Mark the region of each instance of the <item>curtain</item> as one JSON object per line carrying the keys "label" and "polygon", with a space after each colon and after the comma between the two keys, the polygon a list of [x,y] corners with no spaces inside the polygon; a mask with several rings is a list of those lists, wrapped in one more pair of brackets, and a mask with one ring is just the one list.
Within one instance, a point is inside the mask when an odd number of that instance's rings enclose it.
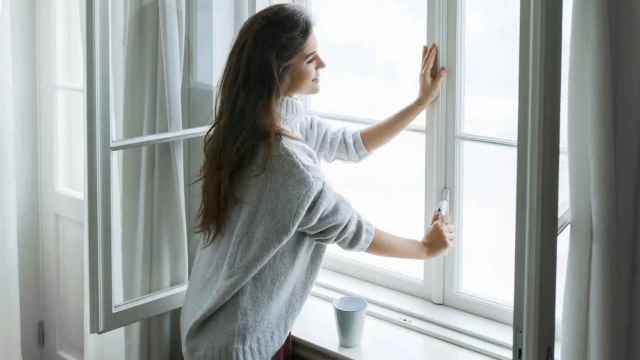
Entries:
{"label": "curtain", "polygon": [[18,188],[16,173],[18,169],[16,150],[17,146],[15,137],[17,120],[14,115],[13,102],[17,100],[14,95],[13,76],[12,35],[10,9],[11,4],[0,0],[0,57],[0,108],[3,109],[0,124],[2,128],[0,132],[0,294],[0,318],[3,319],[0,328],[0,359],[22,359],[21,348],[20,293],[19,281],[18,244],[19,239],[18,232]]}
{"label": "curtain", "polygon": [[636,0],[583,0],[574,2],[569,90],[568,119],[570,190],[572,221],[562,324],[562,360],[640,359],[640,273],[640,70],[640,48],[636,35],[640,33],[640,3]]}
{"label": "curtain", "polygon": [[[118,273],[113,273],[119,283],[117,295],[125,301],[187,282],[187,231],[185,195],[185,173],[182,140],[152,145],[139,146],[115,153],[112,183],[112,207],[120,210],[112,219],[116,231],[114,260]],[[183,115],[182,96],[185,65],[186,7],[184,0],[164,0],[158,1],[140,0],[112,1],[111,13],[111,53],[112,115],[111,129],[114,137],[120,139],[177,131],[183,128]],[[174,310],[125,327],[125,359],[136,360],[180,359],[179,313]]]}

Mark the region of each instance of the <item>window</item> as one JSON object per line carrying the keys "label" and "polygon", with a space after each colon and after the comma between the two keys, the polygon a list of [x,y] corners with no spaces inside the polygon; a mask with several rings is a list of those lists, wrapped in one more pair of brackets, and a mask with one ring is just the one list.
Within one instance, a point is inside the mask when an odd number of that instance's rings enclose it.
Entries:
{"label": "window", "polygon": [[112,0],[103,2],[88,2],[88,35],[90,47],[88,67],[90,96],[88,103],[89,187],[88,195],[91,280],[92,332],[104,332],[180,307],[183,300],[194,249],[200,237],[192,232],[200,198],[199,187],[190,185],[195,179],[202,162],[202,138],[208,127],[213,100],[213,85],[221,70],[220,59],[226,56],[233,32],[233,22],[213,22],[213,13],[226,11],[233,15],[232,1],[226,4],[209,0],[189,1],[177,5],[161,2],[146,2],[134,3],[124,0]]}
{"label": "window", "polygon": [[[304,99],[309,111],[326,119],[331,125],[363,127],[390,115],[415,98],[422,45],[436,41],[440,46],[440,60],[449,70],[449,81],[439,100],[388,145],[359,164],[322,164],[332,184],[378,227],[400,236],[422,238],[434,207],[449,190],[451,219],[457,228],[457,247],[448,257],[426,262],[378,257],[330,249],[324,266],[376,283],[509,324],[513,310],[516,150],[518,92],[519,2],[500,0],[432,0],[380,1],[344,0],[338,9],[321,0],[302,0],[315,18],[320,50],[327,62],[321,94]],[[199,152],[209,120],[215,84],[242,16],[234,1],[197,0],[184,3],[185,9],[169,6],[162,15],[177,18],[177,22],[163,22],[163,26],[186,24],[169,30],[183,38],[187,62],[181,71],[165,72],[159,70],[176,65],[176,43],[157,44],[176,38],[159,36],[157,16],[162,2],[132,4],[125,0],[87,1],[87,59],[88,229],[90,240],[91,332],[103,332],[180,307],[186,287],[195,236],[189,231],[199,200],[198,190],[188,187],[202,162]],[[568,223],[566,128],[563,124],[563,153],[560,160],[560,222],[564,230]],[[170,233],[153,233],[154,225],[163,224],[170,218]],[[562,266],[566,239],[559,242],[559,271]],[[276,1],[258,0],[249,13]],[[67,95],[61,104],[77,102],[76,95]],[[154,213],[159,202],[172,205]],[[163,112],[161,104],[173,104],[171,111]],[[353,14],[358,14],[358,26],[353,26]]]}
{"label": "window", "polygon": [[47,97],[42,101],[49,101],[53,98],[53,105],[46,108],[56,109],[52,119],[55,123],[60,146],[56,150],[57,163],[61,166],[56,167],[55,182],[56,189],[81,200],[83,198],[84,186],[83,177],[76,174],[84,174],[84,151],[76,151],[84,148],[83,139],[85,121],[84,116],[84,75],[82,71],[84,58],[83,52],[81,27],[82,23],[81,4],[77,1],[66,1],[58,0],[53,2],[55,18],[55,35],[53,36],[55,53],[54,65],[51,73],[43,74],[51,86]]}
{"label": "window", "polygon": [[[338,9],[325,1],[307,0],[306,5],[314,18],[319,50],[327,64],[320,93],[306,98],[308,109],[334,126],[350,126],[361,128],[391,115],[414,99],[417,92],[421,45],[436,42],[440,45],[440,60],[449,70],[448,83],[439,100],[394,140],[358,164],[332,163],[323,165],[330,182],[375,226],[398,235],[417,239],[422,238],[432,212],[445,191],[449,189],[451,221],[456,225],[456,248],[445,258],[427,262],[379,257],[364,253],[352,253],[330,246],[324,267],[506,323],[512,322],[514,284],[519,53],[520,1],[474,0],[443,1],[431,0],[377,1],[375,5],[363,0],[344,1]],[[566,91],[563,92],[562,137],[560,162],[559,229],[565,230],[568,220],[568,186],[566,144]],[[561,234],[558,247],[564,246],[566,232]],[[563,70],[566,74],[567,50],[563,54]],[[353,27],[353,14],[358,14],[358,26]],[[558,270],[563,272],[561,252]]]}

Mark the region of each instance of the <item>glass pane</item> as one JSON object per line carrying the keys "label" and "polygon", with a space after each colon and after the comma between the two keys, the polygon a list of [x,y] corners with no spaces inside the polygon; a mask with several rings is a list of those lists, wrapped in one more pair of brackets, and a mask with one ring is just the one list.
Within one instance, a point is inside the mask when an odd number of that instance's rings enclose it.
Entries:
{"label": "glass pane", "polygon": [[562,317],[562,311],[566,277],[570,235],[571,226],[567,226],[557,238],[557,244],[556,287],[556,324],[558,325]]}
{"label": "glass pane", "polygon": [[516,171],[517,149],[512,147],[459,140],[458,144],[462,159],[461,164],[460,189],[461,197],[458,224],[458,243],[457,254],[460,290],[466,293],[492,300],[511,306],[513,302],[516,202]]}
{"label": "glass pane", "polygon": [[111,155],[111,221],[113,300],[114,304],[119,304],[154,292],[185,283],[187,279],[187,245],[188,229],[187,218],[188,198],[185,194],[185,187],[193,181],[194,169],[188,169],[190,161],[183,153],[183,140],[115,151]]}
{"label": "glass pane", "polygon": [[57,133],[55,140],[57,152],[56,155],[57,187],[69,189],[77,193],[82,197],[84,192],[85,142],[84,99],[83,93],[79,91],[56,89],[56,115],[55,120]]}
{"label": "glass pane", "polygon": [[[425,134],[413,132],[403,132],[385,146],[384,151],[374,152],[367,158],[358,163],[336,161],[322,165],[328,180],[335,190],[347,198],[353,206],[358,211],[376,227],[392,234],[417,240],[422,238],[424,229],[425,169]],[[391,258],[376,256],[363,252],[353,252],[345,251],[337,246],[330,246],[328,252],[356,261],[416,279],[423,279],[424,262],[420,260]],[[348,123],[325,120],[334,126],[354,126]]]}
{"label": "glass pane", "polygon": [[82,36],[80,0],[55,0],[55,21],[56,75],[55,77],[57,82],[71,83],[76,86],[83,87],[83,75],[84,67],[83,50],[84,48]]}
{"label": "glass pane", "polygon": [[559,160],[559,183],[558,206],[558,216],[561,216],[565,211],[569,210],[570,205],[569,192],[569,182],[568,159],[568,154],[564,153],[563,155],[561,152]]}
{"label": "glass pane", "polygon": [[221,5],[215,5],[213,0],[178,2],[111,0],[109,24],[109,72],[111,111],[111,140],[118,140],[208,125],[212,123],[213,89],[220,73],[231,40],[217,42],[225,35],[228,39],[232,34],[233,24],[225,12],[220,18],[224,19],[214,24],[213,14]]}
{"label": "glass pane", "polygon": [[462,12],[464,29],[461,33],[463,45],[462,59],[463,89],[463,131],[475,135],[517,140],[518,81],[519,51],[519,11],[520,1],[504,0],[464,0]]}
{"label": "glass pane", "polygon": [[195,45],[193,49],[194,53],[193,62],[193,80],[206,85],[213,86],[213,59],[212,34],[213,12],[213,0],[196,0],[194,5],[192,38]]}
{"label": "glass pane", "polygon": [[[568,98],[568,87],[570,55],[571,24],[573,5],[573,0],[563,1],[563,20],[561,72],[561,120],[560,145],[561,151],[560,155],[559,198],[559,212],[570,208],[569,191],[568,160],[567,150],[568,144],[567,126],[568,120],[567,108]],[[556,288],[556,346],[555,351],[556,357],[560,357],[561,351],[560,347],[562,339],[561,328],[561,324],[563,316],[563,307],[569,250],[571,226],[567,226],[558,237],[557,242]]]}
{"label": "glass pane", "polygon": [[568,0],[563,3],[563,25],[562,43],[561,66],[561,93],[560,134],[560,149],[559,172],[559,215],[563,214],[570,207],[569,200],[568,152],[568,136],[567,132],[568,118],[567,108],[568,102],[568,83],[570,52],[570,32],[571,24],[572,0]]}
{"label": "glass pane", "polygon": [[[312,97],[311,108],[316,111],[375,119],[383,119],[393,114],[416,98],[418,90],[418,78],[420,70],[422,46],[426,44],[426,12],[427,2],[423,0],[412,0],[402,1],[386,0],[376,1],[375,6],[365,0],[348,0],[340,2],[340,6],[328,1],[312,1],[312,11],[316,24],[314,29],[318,42],[319,52],[327,64],[326,68],[320,71],[321,89],[319,94]],[[423,112],[416,121],[423,124],[425,116]],[[355,27],[353,14],[358,14],[358,23]]]}

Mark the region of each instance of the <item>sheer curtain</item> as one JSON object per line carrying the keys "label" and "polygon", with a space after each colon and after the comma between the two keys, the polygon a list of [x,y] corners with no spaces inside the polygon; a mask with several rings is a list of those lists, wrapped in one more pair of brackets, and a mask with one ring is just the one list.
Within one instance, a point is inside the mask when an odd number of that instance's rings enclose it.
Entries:
{"label": "sheer curtain", "polygon": [[16,121],[13,110],[14,95],[13,82],[12,34],[11,29],[10,3],[6,3],[0,0],[0,54],[0,108],[2,112],[0,123],[1,128],[0,135],[0,291],[0,318],[3,319],[0,328],[0,359],[21,359],[21,338],[19,268],[18,259],[18,215],[17,180],[16,173],[18,169],[15,138],[15,127]]}
{"label": "sheer curtain", "polygon": [[640,98],[640,47],[636,36],[640,33],[640,3],[636,0],[583,0],[574,2],[569,90],[569,141],[572,223],[562,324],[562,360],[640,359],[640,284],[638,275],[640,271]]}

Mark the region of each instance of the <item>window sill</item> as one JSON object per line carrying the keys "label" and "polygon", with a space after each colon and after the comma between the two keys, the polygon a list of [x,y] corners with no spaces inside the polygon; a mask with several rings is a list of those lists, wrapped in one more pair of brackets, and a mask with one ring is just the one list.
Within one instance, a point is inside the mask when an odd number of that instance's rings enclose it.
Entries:
{"label": "window sill", "polygon": [[[295,353],[310,359],[321,358],[378,360],[397,357],[399,346],[406,359],[442,358],[453,359],[511,359],[511,347],[512,331],[510,326],[427,301],[322,268],[310,296],[297,319],[292,330],[295,341]],[[346,294],[357,294],[370,300],[361,347],[345,348],[339,346],[336,325],[331,300]]]}

